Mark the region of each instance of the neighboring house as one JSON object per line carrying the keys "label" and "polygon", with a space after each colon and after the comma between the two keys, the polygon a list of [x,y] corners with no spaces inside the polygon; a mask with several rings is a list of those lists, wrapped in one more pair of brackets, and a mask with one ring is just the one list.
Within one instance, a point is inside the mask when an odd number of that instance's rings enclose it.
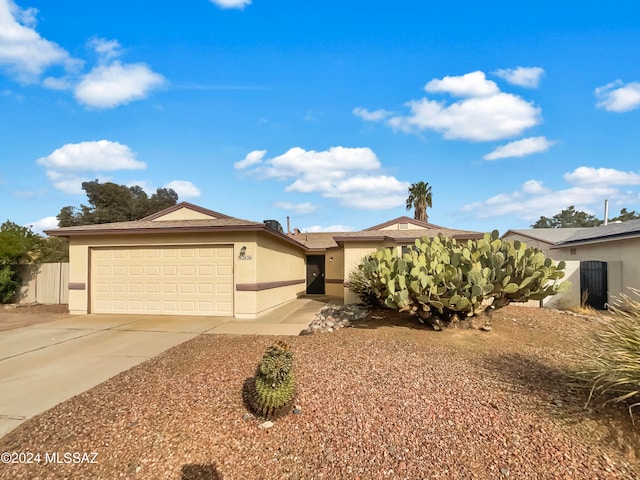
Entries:
{"label": "neighboring house", "polygon": [[[624,222],[617,222],[595,227],[572,229],[547,229],[509,230],[502,238],[509,240],[522,240],[529,246],[539,246],[551,259],[567,261],[567,277],[572,283],[571,291],[556,298],[551,297],[545,306],[579,306],[585,302],[596,309],[604,309],[622,293],[629,293],[629,287],[640,288],[640,220],[632,220]],[[562,304],[552,305],[563,299]]]}
{"label": "neighboring house", "polygon": [[72,314],[101,313],[229,316],[239,318],[256,318],[285,303],[305,294],[321,294],[339,298],[347,303],[359,301],[343,284],[363,256],[381,246],[397,248],[399,253],[421,236],[433,237],[439,233],[459,239],[481,238],[483,233],[449,229],[403,216],[359,232],[311,233],[284,234],[270,224],[238,219],[188,203],[183,202],[138,221],[61,228],[44,232],[49,235],[70,238],[69,309]]}
{"label": "neighboring house", "polygon": [[526,246],[537,248],[543,251],[545,255],[550,256],[550,249],[557,244],[571,237],[577,233],[586,230],[591,230],[591,228],[537,228],[535,229],[509,230],[501,237],[505,240],[512,241],[518,240],[528,245]]}

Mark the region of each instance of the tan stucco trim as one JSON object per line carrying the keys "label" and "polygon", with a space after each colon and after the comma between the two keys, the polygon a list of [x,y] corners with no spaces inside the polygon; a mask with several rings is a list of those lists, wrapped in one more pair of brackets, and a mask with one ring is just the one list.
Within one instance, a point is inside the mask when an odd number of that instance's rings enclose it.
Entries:
{"label": "tan stucco trim", "polygon": [[236,291],[259,291],[282,287],[300,284],[307,281],[303,279],[298,279],[296,280],[276,281],[272,282],[252,283],[240,284],[236,284]]}
{"label": "tan stucco trim", "polygon": [[326,278],[325,281],[325,283],[338,284],[342,284],[344,283],[344,279],[334,279]]}
{"label": "tan stucco trim", "polygon": [[68,283],[68,289],[71,290],[85,290],[86,288],[86,284],[81,282],[72,282]]}

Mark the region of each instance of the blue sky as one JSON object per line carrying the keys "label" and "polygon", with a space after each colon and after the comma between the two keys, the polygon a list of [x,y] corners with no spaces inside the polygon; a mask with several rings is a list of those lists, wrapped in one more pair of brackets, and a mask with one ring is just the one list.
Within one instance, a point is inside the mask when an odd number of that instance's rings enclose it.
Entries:
{"label": "blue sky", "polygon": [[475,230],[526,228],[542,215],[550,216],[571,205],[602,217],[604,200],[609,199],[613,215],[623,207],[640,210],[640,61],[640,12],[635,2],[618,2],[604,7],[586,2],[577,8],[569,2],[453,2],[302,2],[270,0],[192,0],[188,2],[101,2],[0,0],[0,219],[34,226],[34,230],[55,227],[55,216],[63,206],[87,203],[80,182],[95,179],[143,187],[150,193],[158,187],[173,187],[183,200],[234,216],[253,220],[274,219],[302,230],[358,230],[404,214],[408,184],[424,180],[432,186],[434,207],[428,210],[430,222],[448,227]]}

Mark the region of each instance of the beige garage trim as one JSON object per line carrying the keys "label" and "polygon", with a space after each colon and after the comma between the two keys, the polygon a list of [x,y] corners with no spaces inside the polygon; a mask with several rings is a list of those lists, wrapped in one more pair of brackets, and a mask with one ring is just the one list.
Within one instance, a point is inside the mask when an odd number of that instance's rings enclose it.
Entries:
{"label": "beige garage trim", "polygon": [[91,249],[91,276],[90,293],[92,313],[151,314],[233,316],[233,247],[214,245],[182,246],[108,247]]}

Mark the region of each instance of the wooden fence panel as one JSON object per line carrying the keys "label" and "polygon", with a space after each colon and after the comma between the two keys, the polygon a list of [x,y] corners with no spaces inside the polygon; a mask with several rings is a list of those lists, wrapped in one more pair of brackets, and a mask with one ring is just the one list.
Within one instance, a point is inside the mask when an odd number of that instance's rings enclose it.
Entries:
{"label": "wooden fence panel", "polygon": [[33,303],[46,304],[68,304],[69,263],[48,263],[44,264],[27,265],[19,267],[18,274],[22,281],[22,285],[17,294],[16,303],[21,304],[29,304]]}

